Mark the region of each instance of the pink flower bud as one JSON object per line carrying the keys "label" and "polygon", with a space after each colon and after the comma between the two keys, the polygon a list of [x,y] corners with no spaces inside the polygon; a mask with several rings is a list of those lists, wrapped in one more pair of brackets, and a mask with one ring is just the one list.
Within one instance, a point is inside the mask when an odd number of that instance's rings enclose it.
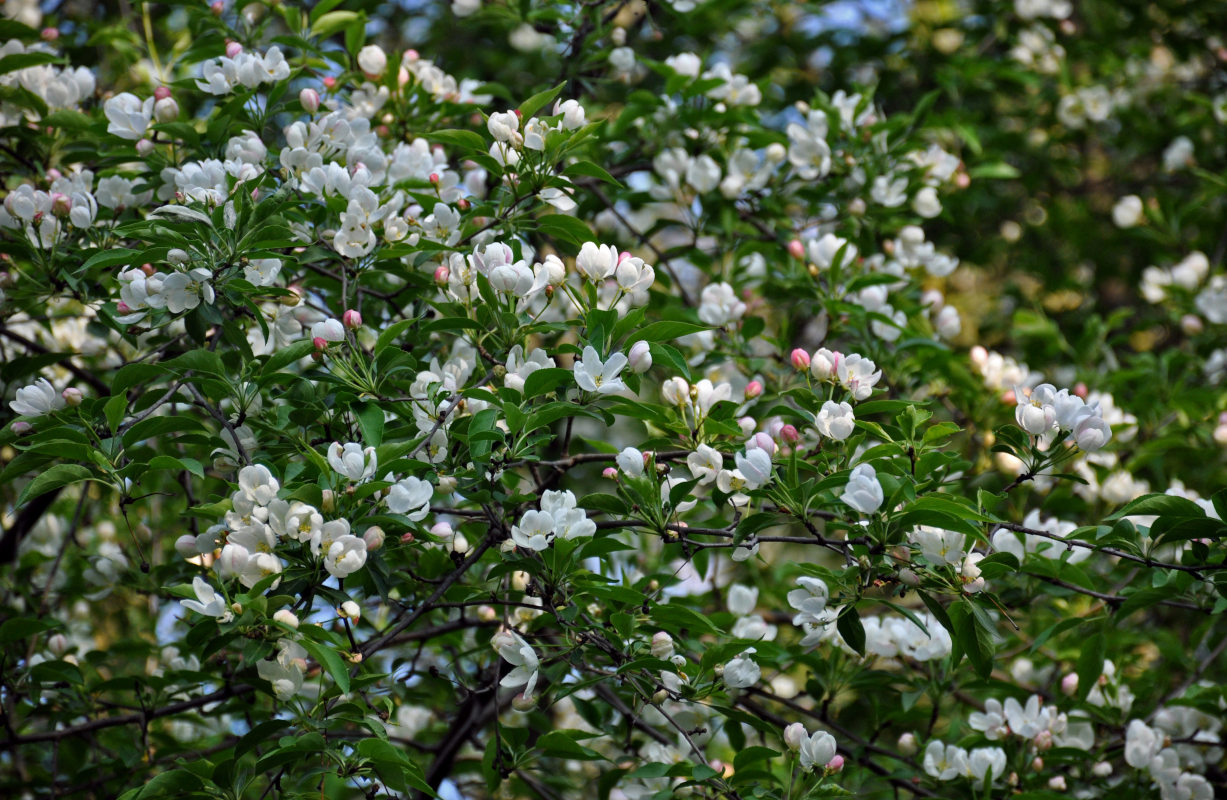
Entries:
{"label": "pink flower bud", "polygon": [[441,179],[438,173],[431,173],[429,177],[429,182],[433,185],[439,185]]}
{"label": "pink flower bud", "polygon": [[1012,390],[1008,390],[1002,394],[1002,402],[1007,405],[1017,405],[1017,400],[1016,393]]}
{"label": "pink flower bud", "polygon": [[227,42],[225,51],[226,57],[233,59],[237,57],[244,50],[240,43],[233,41]]}
{"label": "pink flower bud", "polygon": [[801,348],[793,349],[790,357],[792,365],[799,371],[803,371],[809,368],[811,358],[809,353]]}
{"label": "pink flower bud", "polygon": [[300,105],[309,113],[315,113],[320,106],[320,95],[315,89],[309,88],[305,88],[300,91],[299,97]]}
{"label": "pink flower bud", "polygon": [[224,3],[220,0],[215,0],[210,6],[211,12],[216,16],[220,16],[224,11]]}
{"label": "pink flower bud", "polygon": [[126,314],[131,313],[132,309],[123,301],[119,301],[117,304],[117,311],[121,314]]}
{"label": "pink flower bud", "polygon": [[356,309],[348,309],[343,313],[342,320],[344,326],[349,329],[354,330],[361,328],[363,323],[361,314]]}
{"label": "pink flower bud", "polygon": [[808,738],[808,734],[803,724],[798,722],[786,726],[783,733],[783,738],[786,745],[791,751],[796,752],[800,749],[801,743]]}
{"label": "pink flower bud", "polygon": [[406,63],[412,63],[417,61],[420,57],[419,52],[415,49],[410,48],[405,50],[402,55],[402,61]]}
{"label": "pink flower bud", "polygon": [[1192,336],[1202,333],[1204,329],[1204,325],[1201,318],[1193,314],[1185,314],[1180,321],[1181,330],[1187,335]]}
{"label": "pink flower bud", "polygon": [[782,441],[790,443],[796,443],[800,437],[796,427],[790,424],[786,424],[781,427],[779,434],[779,437]]}
{"label": "pink flower bud", "polygon": [[434,280],[437,285],[441,287],[448,283],[450,276],[450,269],[446,266],[439,266],[434,272]]}
{"label": "pink flower bud", "polygon": [[41,30],[40,36],[43,40],[48,42],[52,42],[58,39],[60,34],[58,28],[52,27],[47,27]]}
{"label": "pink flower bud", "polygon": [[462,198],[457,201],[457,206],[461,211],[465,211],[469,209],[471,205],[469,201],[464,198]]}
{"label": "pink flower bud", "polygon": [[805,247],[799,239],[791,239],[788,244],[788,252],[792,257],[800,260],[804,258],[805,254]]}
{"label": "pink flower bud", "polygon": [[966,173],[960,172],[955,179],[956,186],[961,189],[965,189],[969,187],[971,182],[970,176]]}
{"label": "pink flower bud", "polygon": [[325,76],[323,79],[323,84],[327,90],[331,90],[335,88],[337,82],[335,76]]}
{"label": "pink flower bud", "polygon": [[612,467],[608,467],[603,470],[602,474],[604,478],[612,480],[617,480],[618,472],[616,468]]}
{"label": "pink flower bud", "polygon": [[28,422],[19,420],[12,423],[11,428],[14,434],[19,435],[25,434],[31,431],[34,427]]}
{"label": "pink flower bud", "polygon": [[374,551],[379,549],[383,544],[385,540],[385,534],[381,527],[377,526],[372,526],[367,528],[363,535],[363,539],[367,547],[367,551]]}
{"label": "pink flower bud", "polygon": [[764,388],[762,382],[755,380],[748,384],[745,390],[745,395],[746,399],[752,399],[756,398],[762,394]]}
{"label": "pink flower bud", "polygon": [[71,197],[58,192],[51,195],[52,203],[52,214],[57,217],[62,218],[67,217],[72,207],[72,201]]}
{"label": "pink flower bud", "polygon": [[135,146],[136,151],[140,156],[145,157],[152,153],[154,146],[153,142],[143,138],[138,140]]}
{"label": "pink flower bud", "polygon": [[1031,765],[1033,771],[1039,772],[1043,770],[1044,766],[1044,760],[1038,756],[1037,756],[1032,760]]}
{"label": "pink flower bud", "polygon": [[1061,682],[1061,688],[1063,693],[1067,695],[1073,695],[1077,690],[1079,682],[1078,674],[1074,673],[1071,673],[1064,676]]}
{"label": "pink flower bud", "polygon": [[1074,394],[1081,398],[1085,399],[1089,393],[1088,388],[1084,382],[1078,382],[1074,388]]}
{"label": "pink flower bud", "polygon": [[844,765],[844,758],[842,755],[836,754],[825,766],[826,771],[833,773],[841,771]]}
{"label": "pink flower bud", "polygon": [[746,443],[747,449],[762,449],[770,455],[774,455],[776,448],[775,442],[771,436],[765,432],[757,432]]}
{"label": "pink flower bud", "polygon": [[61,393],[63,398],[67,405],[75,407],[80,405],[83,401],[83,394],[80,389],[73,387],[68,387]]}
{"label": "pink flower bud", "polygon": [[172,96],[172,92],[170,88],[165,86],[159,86],[154,91],[154,96],[155,100],[161,100],[169,98]]}
{"label": "pink flower bud", "polygon": [[314,349],[318,352],[322,352],[326,350],[328,346],[328,342],[322,337],[314,337],[312,341]]}
{"label": "pink flower bud", "polygon": [[412,543],[415,539],[413,532],[408,532],[401,535],[401,542],[405,544]]}

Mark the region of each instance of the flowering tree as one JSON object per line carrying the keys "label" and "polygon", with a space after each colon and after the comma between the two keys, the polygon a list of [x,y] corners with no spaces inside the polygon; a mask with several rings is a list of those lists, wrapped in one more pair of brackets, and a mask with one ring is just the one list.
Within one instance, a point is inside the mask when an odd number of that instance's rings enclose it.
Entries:
{"label": "flowering tree", "polygon": [[0,789],[6,797],[737,797],[1213,797],[1227,791],[1221,739],[1227,594],[1227,393],[1227,180],[1227,7],[1211,3],[1042,0],[807,4],[714,0],[414,4],[411,18],[373,2],[161,4],[85,9],[8,0],[0,26],[0,255],[0,415]]}

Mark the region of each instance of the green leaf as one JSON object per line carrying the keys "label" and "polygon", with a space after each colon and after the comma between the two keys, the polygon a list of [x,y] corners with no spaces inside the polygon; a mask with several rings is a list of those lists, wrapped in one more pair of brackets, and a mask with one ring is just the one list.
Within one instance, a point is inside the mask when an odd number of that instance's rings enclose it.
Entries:
{"label": "green leaf", "polygon": [[0,645],[23,640],[29,637],[58,627],[59,623],[55,620],[15,617],[0,624]]}
{"label": "green leaf", "polygon": [[561,214],[548,214],[536,219],[538,231],[546,235],[561,239],[571,244],[580,245],[595,238],[592,231],[585,222],[577,218]]}
{"label": "green leaf", "polygon": [[356,747],[357,754],[369,760],[385,783],[395,791],[404,792],[410,787],[433,797],[438,796],[425,780],[421,768],[411,760],[401,748],[383,739],[369,738],[359,742]]}
{"label": "green leaf", "polygon": [[840,614],[837,620],[837,629],[844,640],[854,651],[863,656],[865,652],[866,636],[864,628],[854,604],[849,604]]}
{"label": "green leaf", "polygon": [[1182,497],[1158,493],[1151,493],[1138,498],[1130,502],[1105,519],[1109,521],[1115,520],[1125,516],[1139,515],[1173,516],[1195,518],[1204,518],[1207,514],[1197,503]]}
{"label": "green leaf", "polygon": [[533,371],[525,380],[523,392],[525,399],[531,399],[550,392],[565,384],[569,384],[573,378],[573,372],[567,369],[559,368],[544,368]]}
{"label": "green leaf", "polygon": [[709,326],[681,321],[663,320],[646,325],[631,335],[627,342],[627,346],[641,340],[651,342],[664,342],[711,329]]}
{"label": "green leaf", "polygon": [[39,474],[26,485],[17,500],[17,505],[22,506],[28,501],[45,494],[75,483],[96,478],[90,469],[76,464],[58,464]]}
{"label": "green leaf", "polygon": [[296,362],[300,359],[309,356],[314,349],[314,345],[310,339],[304,339],[279,350],[268,358],[263,365],[262,374],[268,376],[288,365]]}
{"label": "green leaf", "polygon": [[555,730],[546,733],[538,739],[537,746],[545,755],[569,759],[588,760],[607,760],[600,753],[580,745],[573,737],[566,732],[559,730]]}
{"label": "green leaf", "polygon": [[304,636],[301,643],[308,652],[333,679],[342,693],[348,693],[350,689],[350,679],[347,667],[336,651],[326,644],[322,644]]}
{"label": "green leaf", "polygon": [[548,89],[535,94],[523,102],[519,108],[522,122],[526,123],[535,113],[555,99],[566,84],[565,80],[551,89]]}
{"label": "green leaf", "polygon": [[17,53],[0,58],[0,75],[19,70],[42,65],[57,63],[62,60],[60,56],[54,53],[38,52],[27,52],[25,53]]}
{"label": "green leaf", "polygon": [[1096,684],[1103,671],[1104,661],[1106,650],[1106,640],[1103,632],[1097,632],[1090,636],[1082,638],[1079,643],[1080,651],[1076,666],[1076,673],[1079,681],[1077,694],[1078,700],[1084,700],[1090,691]]}
{"label": "green leaf", "polygon": [[486,141],[478,134],[472,131],[457,129],[446,129],[427,133],[425,137],[429,140],[447,145],[451,145],[473,150],[486,151]]}
{"label": "green leaf", "polygon": [[385,422],[384,411],[378,403],[370,402],[361,405],[355,412],[365,443],[370,446],[378,447],[382,444]]}
{"label": "green leaf", "polygon": [[1007,163],[998,161],[994,162],[976,165],[969,170],[969,174],[973,179],[977,178],[996,179],[1015,179],[1021,176],[1018,169]]}
{"label": "green leaf", "polygon": [[601,181],[612,185],[621,187],[622,185],[616,178],[603,168],[596,164],[589,161],[578,161],[564,168],[563,174],[568,177],[582,176],[595,178]]}
{"label": "green leaf", "polygon": [[325,39],[335,34],[361,18],[361,14],[355,11],[341,10],[326,13],[314,20],[310,30],[311,36],[316,38]]}

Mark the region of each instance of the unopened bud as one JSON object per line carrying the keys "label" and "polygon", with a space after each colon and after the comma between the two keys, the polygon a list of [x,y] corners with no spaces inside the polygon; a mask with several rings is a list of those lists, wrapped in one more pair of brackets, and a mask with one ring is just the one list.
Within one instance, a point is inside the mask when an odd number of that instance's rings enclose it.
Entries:
{"label": "unopened bud", "polygon": [[1204,329],[1204,325],[1202,320],[1199,316],[1192,314],[1187,314],[1181,317],[1180,323],[1181,329],[1186,335],[1193,336],[1202,333]]}
{"label": "unopened bud", "polygon": [[299,619],[291,610],[283,608],[274,613],[273,620],[290,628],[295,629],[299,628]]}
{"label": "unopened bud", "polygon": [[211,12],[216,16],[221,16],[224,11],[224,3],[220,0],[215,0],[210,6]]}
{"label": "unopened bud", "polygon": [[368,551],[374,551],[382,547],[386,537],[385,533],[381,527],[377,526],[371,526],[364,531],[363,538]]}
{"label": "unopened bud", "polygon": [[653,703],[657,705],[663,704],[669,700],[669,694],[666,689],[661,689],[654,693],[652,699]]}
{"label": "unopened bud", "polygon": [[161,123],[166,123],[171,122],[179,117],[180,111],[177,101],[172,97],[166,97],[155,102],[154,109],[154,115],[156,120]]}
{"label": "unopened bud", "polygon": [[230,41],[226,43],[225,53],[227,58],[235,59],[244,49],[240,43],[234,41]]}
{"label": "unopened bud", "polygon": [[68,387],[62,391],[62,397],[67,404],[74,407],[81,405],[83,401],[83,394],[80,389],[73,387]]}
{"label": "unopened bud", "polygon": [[832,774],[841,771],[844,765],[844,756],[837,754],[825,765],[825,769],[828,774]]}
{"label": "unopened bud", "polygon": [[908,756],[914,755],[918,750],[918,745],[915,735],[910,732],[906,732],[899,737],[897,742],[897,746],[901,754]]}
{"label": "unopened bud", "polygon": [[59,218],[63,218],[68,216],[72,207],[72,198],[61,193],[54,193],[51,197],[51,211],[53,215]]}
{"label": "unopened bud", "polygon": [[746,399],[752,399],[756,398],[762,394],[764,388],[762,382],[753,379],[747,386],[745,390],[745,395]]}
{"label": "unopened bud", "polygon": [[1051,778],[1048,782],[1048,787],[1055,791],[1066,791],[1067,785],[1064,776],[1059,775]]}
{"label": "unopened bud", "polygon": [[790,357],[791,363],[796,370],[801,371],[807,370],[810,364],[811,358],[808,352],[801,348],[797,348],[792,351]]}
{"label": "unopened bud", "polygon": [[62,633],[57,633],[48,638],[48,648],[52,653],[58,657],[62,657],[68,649],[69,644],[67,639]]}
{"label": "unopened bud", "polygon": [[51,42],[56,41],[59,37],[60,33],[57,27],[46,27],[40,32],[40,36],[44,41]]}
{"label": "unopened bud", "polygon": [[339,615],[355,621],[359,620],[361,616],[361,610],[356,602],[350,600],[342,603],[338,611]]}
{"label": "unopened bud", "polygon": [[614,480],[616,481],[618,477],[618,470],[614,467],[606,467],[602,472],[602,476],[607,479]]}
{"label": "unopened bud", "polygon": [[441,180],[440,176],[436,173],[431,173],[429,176],[429,182],[433,185],[439,186]]}
{"label": "unopened bud", "polygon": [[1097,777],[1107,777],[1111,775],[1113,771],[1113,768],[1111,763],[1107,761],[1100,761],[1093,765],[1091,772]]}
{"label": "unopened bud", "polygon": [[299,98],[300,105],[309,113],[314,113],[320,108],[320,95],[314,88],[305,88],[300,91]]}
{"label": "unopened bud", "polygon": [[799,432],[797,431],[796,427],[791,424],[786,424],[781,427],[779,434],[779,438],[783,441],[789,443],[796,443],[800,438]]}
{"label": "unopened bud", "polygon": [[653,635],[651,642],[651,652],[654,657],[659,659],[666,660],[672,657],[674,653],[674,643],[670,634],[664,631],[660,631]]}
{"label": "unopened bud", "polygon": [[795,752],[799,751],[802,742],[808,738],[808,733],[802,723],[796,722],[785,727],[783,734],[783,738],[786,745],[791,751]]}
{"label": "unopened bud", "polygon": [[314,337],[312,340],[313,347],[318,352],[322,352],[326,350],[328,346],[328,342],[322,337]]}
{"label": "unopened bud", "polygon": [[172,97],[172,92],[170,88],[165,86],[159,86],[154,91],[154,95],[155,101],[166,99]]}
{"label": "unopened bud", "polygon": [[1033,771],[1038,772],[1042,771],[1044,767],[1044,762],[1042,758],[1037,756],[1031,761],[1031,767]]}
{"label": "unopened bud", "polygon": [[1079,676],[1075,673],[1070,673],[1063,677],[1061,684],[1062,692],[1067,695],[1072,695],[1076,693],[1079,683]]}
{"label": "unopened bud", "polygon": [[325,489],[322,491],[321,510],[326,513],[331,513],[336,511],[336,500],[334,491],[330,489]]}
{"label": "unopened bud", "polygon": [[512,706],[514,710],[522,713],[526,713],[533,710],[536,706],[536,700],[523,694],[519,694],[512,700]]}
{"label": "unopened bud", "polygon": [[920,577],[915,571],[909,568],[903,568],[898,571],[897,577],[900,582],[908,586],[915,587],[920,585]]}
{"label": "unopened bud", "polygon": [[175,541],[175,548],[177,553],[184,558],[191,558],[200,555],[197,545],[196,537],[190,534],[184,534]]}
{"label": "unopened bud", "polygon": [[650,346],[647,341],[640,340],[633,345],[629,352],[629,364],[633,372],[637,374],[642,374],[651,368],[653,362],[650,350]]}
{"label": "unopened bud", "polygon": [[439,266],[434,272],[434,280],[437,285],[441,287],[447,285],[450,277],[450,269],[446,266]]}
{"label": "unopened bud", "polygon": [[791,239],[788,244],[788,251],[791,256],[799,260],[804,258],[805,254],[805,247],[799,239]]}
{"label": "unopened bud", "polygon": [[850,214],[857,217],[864,216],[867,211],[867,206],[864,200],[858,197],[859,198],[853,198],[849,203],[848,209]]}
{"label": "unopened bud", "polygon": [[34,427],[29,422],[20,420],[12,423],[10,427],[15,435],[22,435],[31,431]]}
{"label": "unopened bud", "polygon": [[154,145],[152,141],[142,138],[136,142],[135,148],[138,155],[145,157],[151,154],[154,149]]}
{"label": "unopened bud", "polygon": [[343,313],[342,318],[343,325],[347,328],[354,330],[361,328],[363,323],[361,314],[356,309],[348,309]]}
{"label": "unopened bud", "polygon": [[325,76],[322,80],[324,85],[327,90],[331,90],[335,88],[337,82],[335,76]]}
{"label": "unopened bud", "polygon": [[241,615],[243,611],[243,608],[241,604],[237,602],[231,603],[230,609],[233,613],[237,615]]}

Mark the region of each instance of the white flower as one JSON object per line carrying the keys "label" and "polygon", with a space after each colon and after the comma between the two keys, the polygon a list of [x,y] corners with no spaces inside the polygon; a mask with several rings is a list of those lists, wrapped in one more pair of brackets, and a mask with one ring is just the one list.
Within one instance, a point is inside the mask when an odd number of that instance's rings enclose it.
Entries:
{"label": "white flower", "polygon": [[328,548],[324,561],[325,569],[334,577],[343,578],[362,568],[367,559],[367,546],[363,539],[350,534],[346,534],[336,539]]}
{"label": "white flower", "polygon": [[28,416],[39,416],[64,407],[65,401],[46,378],[40,378],[32,384],[18,389],[16,393],[16,399],[9,403],[11,409],[19,415]]}
{"label": "white flower", "polygon": [[268,468],[262,465],[250,465],[242,468],[239,473],[239,495],[249,504],[256,506],[266,506],[273,500],[280,489],[279,483]]}
{"label": "white flower", "polygon": [[1001,702],[993,697],[985,701],[985,712],[971,712],[968,718],[969,726],[975,730],[983,732],[988,740],[997,740],[1003,738],[1010,732],[1006,722]]}
{"label": "white flower", "polygon": [[493,138],[499,143],[513,143],[518,132],[520,120],[519,116],[513,111],[491,113],[487,121],[487,128]]}
{"label": "white flower", "polygon": [[[858,248],[846,239],[827,233],[818,239],[809,241],[806,249],[808,258],[821,270],[826,270],[838,264],[842,266],[855,263],[859,253]],[[842,248],[842,256],[839,254]]]}
{"label": "white flower", "polygon": [[731,689],[738,689],[747,688],[755,684],[761,676],[761,669],[754,661],[749,658],[750,654],[756,652],[754,648],[749,648],[731,660],[724,666],[723,679],[726,686]]}
{"label": "white flower", "polygon": [[855,419],[852,407],[846,402],[825,401],[816,418],[815,423],[819,433],[826,437],[841,441],[847,439],[855,429]]}
{"label": "white flower", "polygon": [[746,304],[738,298],[733,288],[727,283],[722,282],[707,285],[702,291],[698,315],[701,321],[709,325],[722,326],[741,319],[746,310]]}
{"label": "white flower", "polygon": [[687,455],[687,464],[693,476],[699,480],[699,485],[707,485],[716,480],[717,476],[723,468],[723,456],[718,451],[706,444],[700,444],[695,451]]}
{"label": "white flower", "polygon": [[545,349],[536,349],[529,352],[526,357],[522,346],[517,344],[510,349],[506,366],[506,373],[503,380],[506,387],[520,392],[524,390],[525,381],[531,374],[539,369],[556,366],[554,360],[546,355]]}
{"label": "white flower", "polygon": [[586,242],[581,247],[580,253],[576,256],[576,267],[580,274],[589,280],[596,282],[602,281],[614,274],[617,268],[619,256],[616,249],[608,245],[598,245],[593,242]]}
{"label": "white flower", "polygon": [[942,207],[936,191],[933,187],[926,186],[921,188],[914,197],[912,205],[914,211],[920,216],[924,218],[932,218],[937,216],[941,213]]}
{"label": "white flower", "polygon": [[844,492],[840,498],[842,502],[857,511],[868,514],[877,511],[884,501],[883,489],[877,478],[875,469],[870,464],[860,464],[852,472]]}
{"label": "white flower", "polygon": [[517,634],[511,631],[501,631],[493,640],[499,654],[505,660],[515,668],[501,679],[500,686],[510,689],[523,686],[523,693],[526,698],[532,698],[538,679],[540,662],[538,656],[530,645]]}
{"label": "white flower", "polygon": [[574,377],[578,386],[585,391],[597,392],[601,394],[616,393],[627,388],[618,375],[628,362],[627,357],[621,353],[614,353],[603,363],[594,348],[590,345],[584,348],[582,360],[575,360],[573,367]]}
{"label": "white flower", "polygon": [[701,59],[696,54],[689,52],[684,52],[666,58],[664,63],[678,74],[687,77],[694,78],[698,77],[701,69]]}
{"label": "white flower", "polygon": [[1116,226],[1123,229],[1131,228],[1140,224],[1144,219],[1144,209],[1143,202],[1138,195],[1128,195],[1117,201],[1112,210],[1113,221]]}
{"label": "white flower", "polygon": [[833,736],[825,731],[817,731],[805,738],[801,739],[799,747],[800,763],[803,770],[809,770],[823,767],[835,757],[837,749],[837,743]]}
{"label": "white flower", "polygon": [[529,510],[524,513],[517,525],[513,525],[511,533],[515,545],[534,551],[543,551],[547,549],[555,536],[555,519],[549,512],[534,510]]}
{"label": "white flower", "polygon": [[953,745],[946,745],[938,739],[929,743],[924,752],[923,766],[926,774],[943,782],[967,775],[969,767],[967,753],[964,749]]}
{"label": "white flower", "polygon": [[276,697],[283,700],[295,695],[302,687],[304,672],[295,666],[286,666],[274,661],[266,661],[257,662],[257,671],[260,678],[267,681],[271,684]]}
{"label": "white flower", "polygon": [[374,447],[363,448],[359,443],[350,442],[343,444],[335,442],[330,445],[327,454],[327,460],[331,467],[339,474],[356,483],[363,482],[372,476],[377,467],[377,458]]}
{"label": "white flower", "polygon": [[841,385],[850,392],[857,401],[864,400],[870,396],[873,388],[882,376],[882,372],[877,370],[874,362],[857,354],[851,354],[840,358],[836,367],[836,374]]}
{"label": "white flower", "polygon": [[642,477],[644,473],[644,457],[641,451],[632,447],[627,447],[622,450],[616,458],[616,462],[619,469],[630,477]]}
{"label": "white flower", "polygon": [[107,131],[111,134],[127,140],[136,141],[143,138],[153,116],[155,100],[152,96],[143,101],[131,93],[125,92],[108,99],[104,104],[104,112],[109,122]]}
{"label": "white flower", "polygon": [[971,751],[968,758],[968,768],[972,777],[982,784],[988,783],[989,775],[994,780],[1002,778],[1006,770],[1007,758],[1003,749],[997,747],[977,748]]}
{"label": "white flower", "polygon": [[414,522],[420,521],[428,515],[430,502],[434,492],[434,488],[430,482],[411,476],[396,483],[389,488],[385,503],[391,512],[406,515]]}
{"label": "white flower", "polygon": [[1150,727],[1143,720],[1135,719],[1130,721],[1126,729],[1124,756],[1126,761],[1129,765],[1139,769],[1147,769],[1162,748],[1163,742],[1162,735]]}
{"label": "white flower", "polygon": [[357,57],[357,61],[361,70],[369,76],[379,77],[387,70],[387,57],[384,51],[377,45],[367,45],[360,50]]}
{"label": "white flower", "polygon": [[744,455],[739,453],[734,457],[738,472],[743,476],[747,489],[757,489],[771,482],[772,474],[772,465],[771,456],[764,450],[756,448],[745,451]]}
{"label": "white flower", "polygon": [[233,619],[233,615],[222,596],[217,594],[212,587],[203,577],[198,576],[193,579],[193,586],[197,599],[180,599],[180,604],[185,608],[206,616],[219,618],[219,622],[228,622]]}

